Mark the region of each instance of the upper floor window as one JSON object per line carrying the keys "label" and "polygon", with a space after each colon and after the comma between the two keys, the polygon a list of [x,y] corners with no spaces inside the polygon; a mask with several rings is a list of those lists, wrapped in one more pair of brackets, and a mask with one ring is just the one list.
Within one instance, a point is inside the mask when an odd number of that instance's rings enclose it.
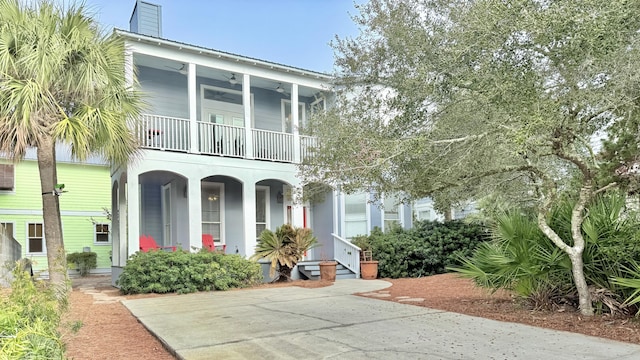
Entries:
{"label": "upper floor window", "polygon": [[[293,133],[293,118],[291,102],[292,101],[283,99],[282,102],[283,129],[284,132],[289,133]],[[304,127],[306,123],[305,103],[299,102],[298,104],[299,108],[298,113],[298,121],[299,127]]]}
{"label": "upper floor window", "polygon": [[13,191],[15,182],[15,173],[13,164],[0,164],[0,191]]}
{"label": "upper floor window", "polygon": [[45,241],[43,227],[43,223],[27,223],[27,253],[45,253]]}
{"label": "upper floor window", "polygon": [[94,227],[94,243],[97,244],[109,244],[110,242],[109,231],[109,224],[95,224]]}

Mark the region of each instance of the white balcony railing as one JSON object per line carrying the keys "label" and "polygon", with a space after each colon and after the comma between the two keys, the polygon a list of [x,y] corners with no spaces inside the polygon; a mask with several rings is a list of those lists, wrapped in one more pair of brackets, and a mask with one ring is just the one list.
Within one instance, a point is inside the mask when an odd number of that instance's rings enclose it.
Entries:
{"label": "white balcony railing", "polygon": [[[313,149],[317,143],[317,139],[309,136],[300,136],[300,147],[294,150],[294,134],[256,129],[251,129],[251,138],[247,140],[246,129],[242,127],[204,122],[197,122],[197,134],[191,140],[191,122],[187,119],[149,114],[143,114],[139,132],[139,138],[142,147],[154,149],[189,152],[194,151],[204,154],[223,156],[246,158],[252,155],[253,159],[294,163],[294,152],[300,152],[300,159],[303,160],[313,155]],[[247,154],[248,140],[253,143],[253,154]],[[197,149],[191,150],[191,141],[196,141],[195,145]]]}
{"label": "white balcony railing", "polygon": [[253,151],[253,155],[255,159],[289,162],[293,162],[293,135],[291,134],[264,130],[252,129]]}
{"label": "white balcony railing", "polygon": [[199,138],[199,149],[200,153],[226,156],[241,157],[245,157],[245,131],[244,127],[240,127],[213,123],[198,122]]}
{"label": "white balcony railing", "polygon": [[340,263],[345,267],[349,269],[356,274],[356,278],[360,278],[360,253],[361,249],[357,246],[335,234],[332,234],[334,241],[334,259]]}
{"label": "white balcony railing", "polygon": [[317,146],[317,139],[316,137],[306,136],[300,136],[301,154],[301,161],[305,161],[304,160],[313,156],[313,148]]}
{"label": "white balcony railing", "polygon": [[189,120],[186,119],[147,114],[142,114],[142,128],[139,134],[141,145],[145,147],[165,150],[188,151],[190,146],[189,125]]}

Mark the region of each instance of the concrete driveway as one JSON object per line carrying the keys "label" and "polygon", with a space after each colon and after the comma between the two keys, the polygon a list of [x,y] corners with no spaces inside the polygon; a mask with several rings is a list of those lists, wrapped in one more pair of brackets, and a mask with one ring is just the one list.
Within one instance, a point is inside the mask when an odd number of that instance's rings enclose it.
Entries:
{"label": "concrete driveway", "polygon": [[409,305],[350,295],[354,293],[374,291],[391,286],[387,281],[339,280],[333,286],[314,289],[290,287],[220,292],[212,292],[122,301],[125,306],[180,359],[468,359],[563,359],[640,359],[640,346],[571,333],[555,331],[518,324],[501,322]]}

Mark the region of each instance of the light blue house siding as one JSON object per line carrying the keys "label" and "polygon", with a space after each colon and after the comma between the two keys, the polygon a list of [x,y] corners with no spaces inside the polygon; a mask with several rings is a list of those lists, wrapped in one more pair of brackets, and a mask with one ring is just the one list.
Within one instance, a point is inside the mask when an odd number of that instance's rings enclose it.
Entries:
{"label": "light blue house siding", "polygon": [[[187,119],[189,115],[187,84],[187,77],[174,69],[161,70],[143,66],[138,66],[138,79],[141,89],[147,96],[147,112],[156,115],[160,115]],[[279,93],[256,87],[251,87],[254,104],[253,113],[255,128],[274,131],[282,131],[282,100],[288,98]],[[205,85],[239,91],[241,90],[240,85],[230,86],[229,82],[211,79],[198,76],[196,80],[196,97],[197,117],[198,121],[202,121],[201,106],[201,85]],[[305,105],[306,116],[309,116],[311,99],[307,97],[299,96],[299,102]]]}

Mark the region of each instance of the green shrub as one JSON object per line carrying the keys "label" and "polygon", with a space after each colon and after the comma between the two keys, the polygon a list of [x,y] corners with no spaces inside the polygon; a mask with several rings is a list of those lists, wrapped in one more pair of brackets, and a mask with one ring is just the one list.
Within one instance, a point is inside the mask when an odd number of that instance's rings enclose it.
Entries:
{"label": "green shrub", "polygon": [[75,252],[67,255],[67,262],[73,265],[79,272],[81,276],[85,276],[89,274],[90,269],[95,269],[97,266],[97,254],[94,252]]}
{"label": "green shrub", "polygon": [[180,250],[175,252],[156,251],[144,252],[138,252],[131,256],[117,282],[123,294],[152,293],[188,293],[197,291],[224,290],[235,288],[249,287],[261,282],[262,273],[259,264],[245,259],[238,255],[229,255],[203,250],[196,253]]}
{"label": "green shrub", "polygon": [[64,359],[65,346],[61,339],[59,329],[62,310],[52,291],[46,287],[46,283],[33,281],[29,275],[20,264],[13,272],[14,278],[11,284],[12,290],[8,297],[0,297],[0,359]]}
{"label": "green shrub", "polygon": [[[375,260],[379,261],[379,273],[381,277],[397,278],[404,277],[417,277],[447,272],[446,267],[456,264],[459,256],[471,254],[478,244],[484,241],[486,237],[485,229],[478,225],[466,224],[460,221],[451,221],[443,223],[425,221],[414,223],[413,229],[405,230],[398,226],[394,227],[387,232],[382,232],[379,228],[374,229],[368,239]],[[367,242],[362,242],[364,247]]]}
{"label": "green shrub", "polygon": [[[577,301],[576,291],[571,272],[571,264],[568,256],[556,246],[539,230],[535,214],[527,214],[513,212],[498,216],[492,229],[492,241],[479,247],[472,256],[462,258],[462,266],[452,269],[474,280],[478,285],[492,289],[504,289],[511,290],[537,304],[555,304],[557,299],[565,302]],[[583,255],[585,277],[594,290],[605,289],[603,293],[612,294],[603,298],[599,296],[595,298],[596,308],[601,309],[605,306],[613,306],[632,295],[633,289],[624,286],[623,282],[611,280],[621,278],[626,273],[633,275],[634,259],[640,258],[640,230],[634,217],[624,213],[625,197],[617,194],[596,197],[589,205],[589,210],[582,227],[582,232],[585,239],[585,249]],[[572,244],[570,219],[575,201],[566,199],[553,208],[549,218],[549,224],[567,244]]]}

